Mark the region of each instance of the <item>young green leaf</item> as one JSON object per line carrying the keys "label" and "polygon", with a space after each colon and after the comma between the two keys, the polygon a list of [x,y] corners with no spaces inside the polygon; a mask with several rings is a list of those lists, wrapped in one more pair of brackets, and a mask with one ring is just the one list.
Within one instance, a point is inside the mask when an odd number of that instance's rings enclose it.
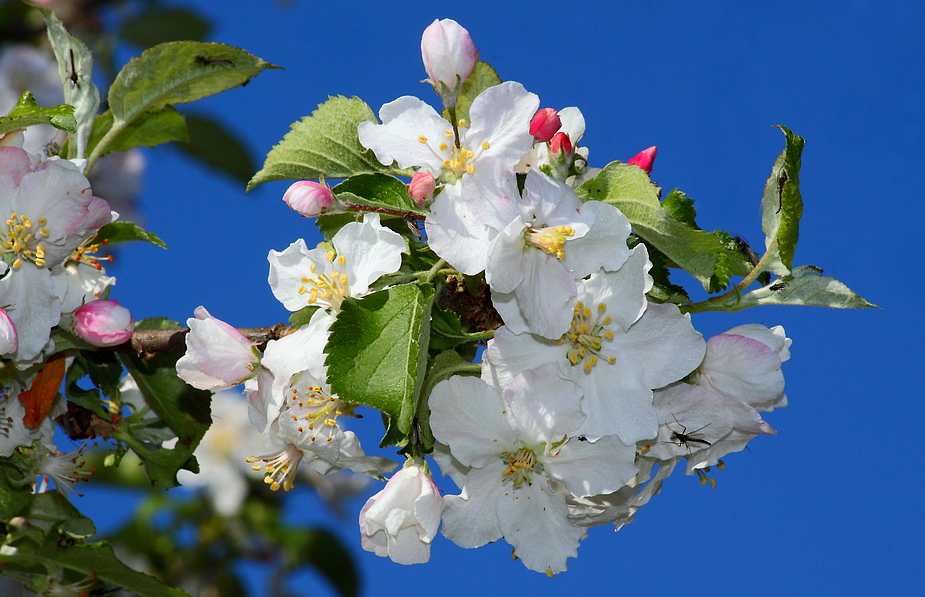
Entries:
{"label": "young green leaf", "polygon": [[51,10],[37,7],[45,19],[49,39],[57,60],[59,74],[63,84],[65,103],[74,107],[74,115],[77,125],[69,151],[68,158],[82,158],[86,156],[88,142],[100,104],[99,92],[92,79],[93,65],[92,55],[85,44],[68,33],[62,23]]}
{"label": "young green leaf", "polygon": [[576,191],[582,200],[600,200],[614,205],[624,213],[631,223],[633,231],[659,250],[675,264],[695,277],[709,290],[728,281],[728,265],[724,266],[724,255],[726,249],[717,237],[675,219],[664,209],[659,200],[657,187],[651,183],[646,172],[635,166],[614,162],[609,164],[594,178],[583,183]]}
{"label": "young green leaf", "polygon": [[[348,193],[355,197],[360,198],[364,204],[410,212],[421,213],[426,213],[417,206],[410,197],[405,183],[393,176],[381,173],[361,174],[350,177],[332,189],[335,194],[339,196],[343,193]],[[349,196],[346,200],[353,201]]]}
{"label": "young green leaf", "polygon": [[391,167],[382,166],[372,151],[365,148],[359,143],[357,129],[359,124],[366,121],[378,122],[369,106],[357,97],[332,96],[309,116],[291,125],[291,129],[284,137],[268,154],[262,169],[252,178],[247,187],[248,191],[265,182],[281,180],[297,180],[327,178],[347,178],[356,174],[393,171]]}
{"label": "young green leaf", "polygon": [[142,241],[150,243],[167,250],[166,244],[156,235],[146,231],[134,223],[117,221],[104,225],[98,232],[92,243],[99,244],[112,245],[118,243],[132,241]]}
{"label": "young green leaf", "polygon": [[[138,116],[131,124],[123,128],[119,134],[110,139],[99,155],[104,155],[112,151],[123,151],[136,147],[153,147],[160,144],[175,141],[189,141],[189,136],[184,116],[171,106],[165,106],[147,111]],[[107,111],[97,117],[88,144],[88,151],[92,152],[113,127],[113,116],[111,111]]]}
{"label": "young green leaf", "polygon": [[77,122],[74,116],[74,107],[67,105],[48,107],[42,107],[38,106],[32,94],[27,91],[21,97],[8,115],[0,118],[0,135],[16,130],[36,125],[47,124],[70,133],[76,132]]}
{"label": "young green leaf", "polygon": [[799,188],[799,177],[801,165],[801,153],[806,141],[783,126],[778,126],[785,135],[786,146],[776,160],[766,184],[761,204],[762,218],[762,228],[766,236],[765,245],[768,254],[765,269],[779,275],[785,275],[790,272],[798,239],[799,227],[803,206]]}
{"label": "young green leaf", "polygon": [[878,307],[861,297],[835,278],[821,275],[822,269],[812,266],[801,266],[793,269],[792,273],[775,280],[769,285],[745,294],[732,310],[734,311],[758,305],[788,305],[815,306],[844,309]]}
{"label": "young green leaf", "polygon": [[433,288],[428,285],[404,284],[374,293],[359,299],[346,299],[331,330],[326,349],[327,354],[328,378],[332,391],[345,401],[371,406],[394,418],[400,430],[405,433],[409,431],[415,403],[426,368],[429,334],[430,308],[433,301]]}

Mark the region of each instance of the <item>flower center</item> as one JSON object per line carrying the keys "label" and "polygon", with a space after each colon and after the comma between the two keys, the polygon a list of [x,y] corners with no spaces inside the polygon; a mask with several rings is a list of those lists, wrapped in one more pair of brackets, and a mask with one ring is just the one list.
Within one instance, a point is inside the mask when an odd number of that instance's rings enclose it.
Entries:
{"label": "flower center", "polygon": [[[418,142],[427,145],[434,155],[441,159],[445,175],[442,179],[448,183],[454,182],[466,174],[473,174],[475,170],[475,161],[482,151],[490,149],[490,144],[487,140],[482,142],[475,150],[469,148],[462,142],[458,147],[454,141],[454,131],[447,128],[444,133],[445,139],[435,142],[424,135],[418,136]],[[465,128],[468,123],[464,120],[460,120],[458,124],[459,128]]]}
{"label": "flower center", "polygon": [[13,269],[19,268],[24,261],[33,261],[37,267],[45,267],[45,250],[41,241],[50,235],[46,228],[47,220],[43,217],[34,223],[27,215],[12,213],[6,221],[7,229],[4,234],[0,226],[0,237],[2,237],[2,252],[13,255],[14,259],[11,265]]}
{"label": "flower center", "polygon": [[327,394],[320,386],[309,386],[304,390],[300,390],[296,387],[291,388],[291,393],[287,411],[293,422],[305,421],[305,423],[296,427],[299,433],[311,433],[310,441],[315,442],[319,433],[328,441],[333,441],[333,436],[329,434],[338,424],[337,417],[344,415],[349,416],[349,409],[338,397]]}
{"label": "flower center", "polygon": [[347,261],[345,256],[337,254],[333,251],[329,251],[326,256],[327,261],[332,265],[319,275],[316,264],[312,264],[310,268],[312,276],[303,275],[300,280],[301,284],[297,290],[300,295],[308,295],[308,305],[316,304],[325,307],[329,307],[338,312],[345,296],[349,296],[348,276],[345,268]]}
{"label": "flower center", "polygon": [[67,261],[87,264],[99,271],[103,271],[103,266],[98,262],[103,261],[113,262],[113,258],[111,255],[107,256],[97,256],[96,254],[104,244],[108,243],[108,239],[95,243],[91,243],[89,238],[75,249],[69,257]]}
{"label": "flower center", "polygon": [[278,491],[281,487],[286,491],[291,490],[294,485],[293,480],[303,456],[302,451],[292,444],[287,444],[283,449],[276,453],[254,457],[247,457],[246,461],[253,464],[251,468],[256,471],[260,471],[264,465],[252,463],[263,461],[266,467],[264,482],[269,485],[273,491]]}
{"label": "flower center", "polygon": [[543,473],[543,465],[537,461],[537,452],[545,448],[545,443],[532,449],[526,446],[521,440],[515,443],[516,451],[501,453],[500,459],[506,463],[507,467],[502,474],[504,483],[510,481],[515,489],[520,488],[524,483],[531,484],[531,474],[535,471],[539,473]]}
{"label": "flower center", "polygon": [[559,259],[564,259],[566,255],[564,247],[568,238],[575,235],[575,230],[570,226],[565,225],[535,229],[531,227],[527,227],[524,232],[524,237],[526,244],[540,249],[547,253],[555,256]]}
{"label": "flower center", "polygon": [[601,354],[602,344],[603,339],[613,339],[614,335],[612,330],[607,327],[611,322],[610,316],[605,315],[606,303],[599,303],[595,314],[579,300],[575,307],[571,327],[556,343],[570,343],[571,347],[567,353],[567,358],[573,366],[583,363],[584,372],[590,372],[601,357],[609,363],[617,361],[614,357]]}

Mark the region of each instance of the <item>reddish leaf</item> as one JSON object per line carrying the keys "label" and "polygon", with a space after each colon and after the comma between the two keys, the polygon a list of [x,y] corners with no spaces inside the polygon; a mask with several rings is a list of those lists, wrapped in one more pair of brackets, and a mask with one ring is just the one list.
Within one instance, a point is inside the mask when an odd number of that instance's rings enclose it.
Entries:
{"label": "reddish leaf", "polygon": [[22,392],[19,396],[20,402],[25,406],[26,412],[23,421],[26,426],[32,428],[38,428],[51,409],[58,391],[62,383],[65,373],[65,358],[63,353],[58,353],[50,358],[35,377],[29,390]]}

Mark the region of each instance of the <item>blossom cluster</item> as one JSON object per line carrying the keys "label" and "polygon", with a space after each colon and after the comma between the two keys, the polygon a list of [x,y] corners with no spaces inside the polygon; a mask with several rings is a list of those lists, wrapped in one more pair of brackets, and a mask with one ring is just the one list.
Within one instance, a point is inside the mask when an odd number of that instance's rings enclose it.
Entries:
{"label": "blossom cluster", "polygon": [[[431,457],[459,488],[459,494],[441,496],[421,449],[406,449],[407,462],[365,506],[359,516],[363,548],[403,564],[426,562],[437,531],[465,549],[504,539],[527,568],[551,575],[562,572],[591,525],[629,523],[680,461],[705,484],[716,484],[708,472],[757,435],[776,433],[761,414],[786,404],[781,364],[789,358],[790,341],[779,326],[741,325],[706,341],[676,304],[650,302],[652,264],[646,244],[632,242],[630,220],[612,203],[580,199],[575,189],[598,172],[588,166],[588,149],[580,146],[586,125],[578,108],[542,108],[538,97],[513,80],[489,87],[472,99],[467,118],[455,118],[461,91],[478,60],[469,32],[450,19],[429,25],[421,40],[428,81],[444,102],[442,114],[419,98],[404,96],[382,106],[378,121],[358,125],[357,140],[383,164],[409,171],[408,198],[423,211],[425,246],[457,276],[483,280],[501,322],[483,352],[480,377],[453,375],[435,384],[427,398],[435,443]],[[373,208],[313,250],[300,239],[281,252],[271,251],[269,282],[273,293],[290,312],[316,306],[310,322],[259,352],[248,338],[200,308],[189,322],[188,352],[177,364],[178,375],[193,386],[216,391],[245,383],[251,421],[267,441],[267,453],[248,458],[273,489],[290,489],[299,463],[321,474],[344,468],[379,478],[397,465],[364,453],[354,434],[341,428],[340,417],[352,415],[356,406],[331,393],[324,350],[346,297],[363,297],[380,277],[397,272],[409,247],[403,236],[383,225]],[[348,209],[323,182],[301,181],[290,187],[283,200],[303,216],[313,217]],[[657,150],[652,146],[627,162],[650,173]]]}

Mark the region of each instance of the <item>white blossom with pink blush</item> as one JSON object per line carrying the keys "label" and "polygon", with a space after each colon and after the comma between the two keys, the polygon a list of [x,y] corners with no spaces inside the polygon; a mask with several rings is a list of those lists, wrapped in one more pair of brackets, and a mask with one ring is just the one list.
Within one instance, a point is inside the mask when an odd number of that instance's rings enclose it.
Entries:
{"label": "white blossom with pink blush", "polygon": [[388,557],[394,562],[406,565],[429,562],[431,542],[437,533],[444,507],[443,500],[430,474],[419,466],[409,462],[406,466],[394,474],[383,489],[368,500],[360,512],[359,521],[362,548],[382,557]]}
{"label": "white blossom with pink blush", "polygon": [[74,313],[75,322],[74,331],[83,340],[95,346],[102,347],[116,346],[131,339],[134,328],[134,320],[129,310],[113,299],[93,301],[77,309]]}
{"label": "white blossom with pink blush", "polygon": [[0,146],[0,212],[6,225],[0,228],[0,273],[7,272],[0,282],[0,305],[10,305],[8,312],[19,333],[19,348],[12,356],[19,366],[25,366],[36,360],[48,342],[51,328],[59,323],[61,312],[61,300],[52,280],[51,269],[64,264],[75,249],[113,218],[109,205],[92,194],[88,181],[72,162],[55,158],[42,162],[36,161],[21,148]]}
{"label": "white blossom with pink blush", "polygon": [[177,361],[176,367],[178,376],[190,385],[199,389],[216,391],[231,388],[254,376],[260,362],[260,353],[249,339],[231,325],[212,316],[204,307],[200,306],[194,312],[195,317],[187,320],[190,331],[186,337],[187,353]]}
{"label": "white blossom with pink blush", "polygon": [[424,30],[421,42],[421,49],[424,66],[429,78],[427,80],[433,87],[436,93],[442,97],[445,107],[455,107],[462,85],[470,75],[477,60],[478,53],[467,30],[452,19],[436,20]]}

